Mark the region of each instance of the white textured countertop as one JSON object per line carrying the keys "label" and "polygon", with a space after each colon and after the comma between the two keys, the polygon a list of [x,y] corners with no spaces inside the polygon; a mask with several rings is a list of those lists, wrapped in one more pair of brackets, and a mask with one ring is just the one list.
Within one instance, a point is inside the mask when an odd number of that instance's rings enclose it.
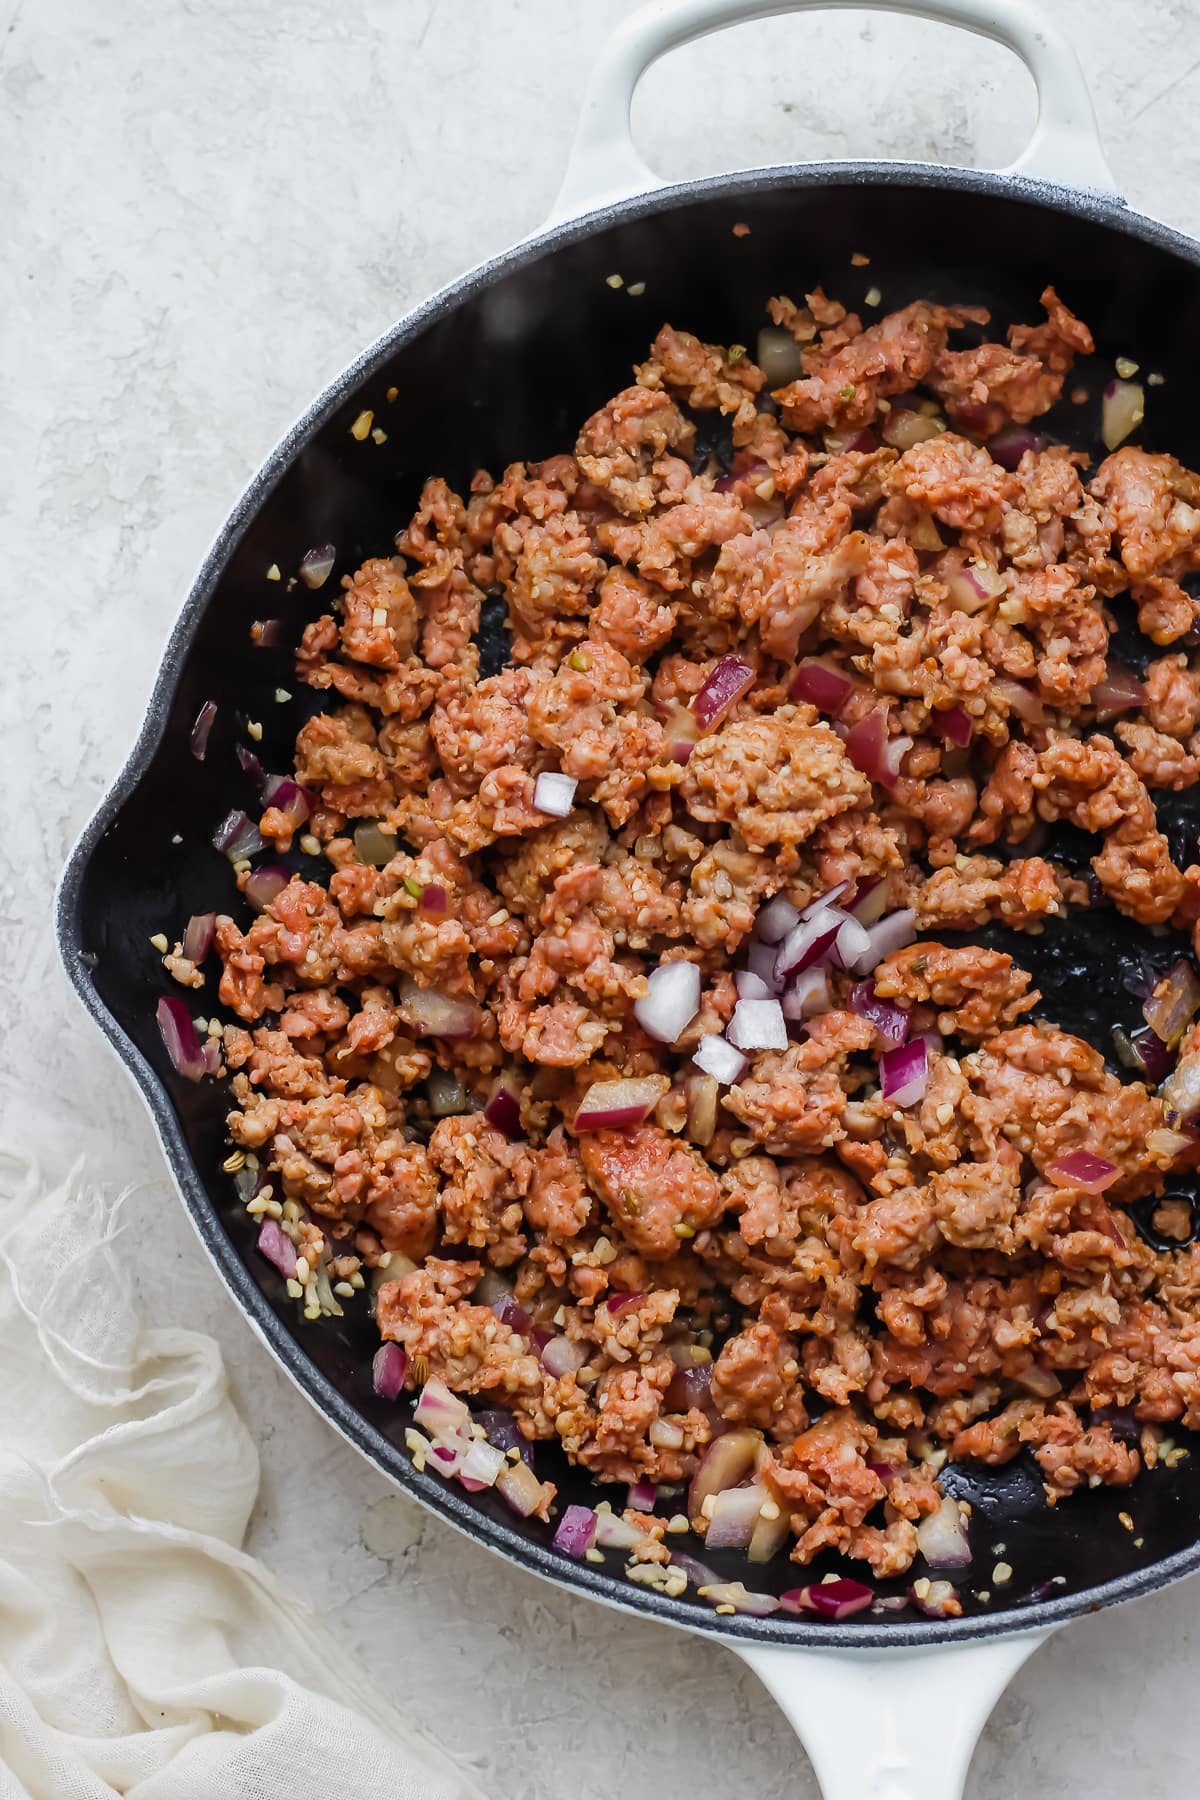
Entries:
{"label": "white textured countertop", "polygon": [[[0,1039],[0,1134],[60,1163],[78,1149],[115,1182],[138,1185],[132,1217],[153,1312],[215,1333],[264,1456],[264,1487],[252,1543],[281,1572],[302,1563],[313,1601],[395,1698],[488,1771],[495,1794],[527,1800],[815,1795],[815,1783],[785,1724],[756,1681],[720,1649],[584,1603],[505,1567],[393,1493],[305,1406],[237,1316],[186,1223],[135,1090],[69,996],[52,948],[49,901],[62,857],[134,739],[164,639],[213,531],[271,443],[338,368],[425,293],[535,226],[557,186],[581,80],[605,32],[631,9],[625,0],[0,0],[0,200],[6,281],[0,312],[0,565],[4,570],[0,759],[7,802],[0,880],[4,1026]],[[656,68],[636,108],[646,154],[669,176],[805,156],[883,153],[1000,162],[1017,152],[1033,111],[1031,83],[1004,52],[931,26],[860,16],[773,21],[694,47]],[[1200,1663],[1196,1584],[1064,1631],[1019,1675],[988,1728],[967,1789],[972,1800],[1046,1795],[1151,1800],[1195,1791],[1195,1755],[1187,1730]],[[1132,204],[1200,232],[1200,16],[1191,0],[1048,0],[1081,51],[1113,169]]]}

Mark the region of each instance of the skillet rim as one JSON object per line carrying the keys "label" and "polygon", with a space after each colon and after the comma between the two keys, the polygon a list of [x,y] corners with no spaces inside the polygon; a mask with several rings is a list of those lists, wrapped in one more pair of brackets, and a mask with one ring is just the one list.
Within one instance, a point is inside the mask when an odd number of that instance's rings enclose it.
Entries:
{"label": "skillet rim", "polygon": [[54,900],[55,932],[60,958],[77,996],[135,1081],[198,1238],[248,1323],[293,1383],[334,1429],[382,1474],[472,1541],[568,1591],[724,1642],[806,1649],[923,1648],[1045,1629],[1151,1592],[1200,1568],[1200,1534],[1191,1546],[1130,1573],[1066,1595],[961,1619],[884,1620],[860,1625],[813,1623],[788,1615],[718,1617],[699,1603],[674,1600],[585,1562],[576,1563],[477,1511],[459,1491],[417,1470],[314,1365],[283,1325],[224,1230],[183,1137],[165,1086],[96,992],[84,955],[80,915],[81,890],[93,854],[150,767],[161,742],[176,688],[203,615],[242,535],[302,448],[394,352],[473,295],[547,254],[618,224],[705,199],[738,198],[794,186],[916,187],[1006,199],[1086,220],[1157,247],[1200,268],[1200,244],[1160,221],[1130,209],[1120,196],[1095,194],[1031,178],[936,164],[840,162],[777,165],[676,183],[616,201],[534,233],[440,289],[388,329],[335,377],[276,444],[249,482],[214,538],[167,640],[137,741],[70,852]]}

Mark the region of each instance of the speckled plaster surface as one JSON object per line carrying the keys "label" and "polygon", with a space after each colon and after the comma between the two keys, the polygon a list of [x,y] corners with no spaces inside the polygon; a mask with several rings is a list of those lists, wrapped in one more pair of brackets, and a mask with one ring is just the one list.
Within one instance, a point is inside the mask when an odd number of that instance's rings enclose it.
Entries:
{"label": "speckled plaster surface", "polygon": [[[632,8],[620,0],[0,0],[0,382],[0,567],[4,571],[0,746],[7,823],[0,852],[0,1131],[57,1165],[81,1151],[113,1182],[136,1185],[129,1230],[150,1311],[215,1333],[263,1455],[263,1484],[252,1544],[281,1573],[295,1567],[331,1628],[421,1720],[482,1766],[497,1797],[722,1800],[733,1793],[812,1800],[814,1781],[784,1722],[755,1680],[721,1649],[587,1605],[496,1562],[392,1493],[301,1401],[233,1311],[185,1221],[133,1086],[70,998],[51,944],[50,895],[66,849],[132,744],[166,632],[212,534],[256,463],[317,388],[414,300],[536,225],[557,187],[582,80],[605,33]],[[713,38],[662,63],[642,84],[635,115],[643,152],[668,176],[803,156],[881,154],[1000,164],[1017,152],[1033,114],[1032,84],[1004,52],[933,27],[858,15],[775,21]],[[999,1706],[972,1767],[969,1800],[1048,1795],[1153,1800],[1195,1791],[1195,1757],[1186,1730],[1200,1658],[1195,1582],[1068,1629],[1029,1663]],[[1047,9],[1074,38],[1093,87],[1110,163],[1132,203],[1200,233],[1200,16],[1192,0],[1052,0]]]}

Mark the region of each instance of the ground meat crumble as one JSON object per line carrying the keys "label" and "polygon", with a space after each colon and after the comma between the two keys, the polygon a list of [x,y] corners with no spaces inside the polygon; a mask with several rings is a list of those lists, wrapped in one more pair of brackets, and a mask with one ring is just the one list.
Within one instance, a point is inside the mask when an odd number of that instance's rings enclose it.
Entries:
{"label": "ground meat crumble", "polygon": [[[1200,678],[1187,656],[1198,608],[1182,584],[1200,565],[1200,475],[1127,444],[1099,464],[1033,437],[1003,458],[991,440],[1051,407],[1091,336],[1050,287],[1045,322],[989,340],[983,311],[917,302],[868,325],[819,293],[770,307],[798,343],[798,374],[773,393],[752,357],[664,325],[631,384],[583,423],[573,452],[476,478],[462,497],[432,478],[391,556],[368,560],[302,634],[297,674],[320,699],[296,740],[295,775],[309,801],[304,843],[332,865],[323,881],[296,875],[248,921],[216,920],[232,1140],[304,1257],[294,1289],[306,1299],[328,1258],[346,1298],[373,1278],[381,1337],[406,1349],[409,1386],[429,1376],[511,1410],[527,1440],[552,1440],[603,1482],[684,1483],[723,1431],[760,1433],[760,1471],[799,1564],[833,1550],[891,1576],[909,1567],[945,1460],[995,1465],[1028,1451],[1053,1503],[1084,1485],[1130,1483],[1143,1465],[1135,1427],[1200,1426],[1200,1267],[1195,1250],[1153,1248],[1130,1221],[1198,1151],[1150,1080],[1118,1082],[1095,1049],[1044,1020],[1020,958],[941,939],[995,921],[1033,932],[1097,896],[1145,926],[1193,928],[1200,869],[1176,866],[1153,797],[1200,774]],[[838,882],[913,911],[920,938],[878,963],[873,990],[929,1042],[923,1097],[900,1107],[880,1090],[881,1040],[836,970],[822,1002],[724,1087],[691,1062],[700,1038],[728,1025],[759,909],[777,893],[803,905]],[[649,1036],[635,1013],[656,967],[677,958],[698,966],[700,1011],[671,1047]],[[1105,698],[1114,601],[1125,593],[1158,653],[1115,711]],[[594,1083],[657,1080],[642,1123],[591,1130],[576,1117]],[[510,666],[481,677],[475,638],[484,601],[508,614]],[[1091,835],[1091,885],[1038,849],[1059,821]],[[711,723],[692,704],[728,657],[748,676]],[[1104,1193],[1064,1177],[1061,1159],[1084,1149],[1118,1170]],[[577,784],[565,819],[538,801],[543,774]],[[836,704],[792,678],[813,662],[841,681]],[[166,967],[186,987],[204,978],[175,946]],[[286,850],[289,820],[269,808],[262,829]],[[546,1366],[547,1338],[571,1351]]]}

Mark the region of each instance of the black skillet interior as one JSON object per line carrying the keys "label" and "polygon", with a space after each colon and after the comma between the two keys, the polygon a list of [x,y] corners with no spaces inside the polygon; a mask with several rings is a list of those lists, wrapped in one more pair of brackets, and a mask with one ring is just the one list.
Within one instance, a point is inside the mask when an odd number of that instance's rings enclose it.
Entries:
{"label": "black skillet interior", "polygon": [[[189,913],[239,906],[228,864],[208,840],[228,807],[253,804],[253,789],[234,758],[249,721],[261,722],[263,764],[284,771],[299,721],[321,703],[295,683],[289,649],[251,649],[250,621],[282,614],[290,644],[326,599],[285,583],[310,545],[335,543],[338,575],[389,547],[430,471],[463,489],[476,469],[571,448],[580,421],[623,384],[663,319],[715,340],[754,342],[768,294],[824,287],[853,306],[877,285],[886,310],[918,297],[987,304],[997,325],[1039,318],[1038,294],[1049,279],[1094,329],[1100,354],[1079,376],[1091,394],[1085,406],[1063,405],[1051,428],[1095,453],[1100,391],[1118,354],[1166,376],[1149,394],[1143,442],[1200,461],[1191,369],[1200,326],[1196,248],[1144,219],[1114,229],[1115,206],[1054,210],[1044,189],[1017,198],[993,177],[827,168],[696,184],[657,201],[618,208],[597,226],[561,230],[541,249],[516,251],[439,298],[348,371],[279,449],[221,535],[174,637],[138,751],[75,854],[61,890],[60,930],[65,960],[80,993],[143,1087],[195,1223],[235,1293],[292,1374],[347,1437],[444,1516],[538,1572],[646,1612],[744,1638],[870,1644],[968,1636],[1069,1615],[1150,1587],[1199,1563],[1200,1457],[1191,1456],[1122,1490],[1085,1491],[1051,1513],[1030,1467],[953,1471],[947,1484],[974,1501],[975,1567],[961,1584],[966,1617],[949,1625],[901,1611],[832,1627],[791,1619],[716,1618],[698,1600],[670,1601],[628,1584],[620,1573],[559,1557],[544,1526],[516,1521],[493,1494],[473,1498],[413,1469],[402,1445],[407,1409],[374,1398],[368,1375],[374,1335],[364,1306],[320,1327],[306,1326],[253,1245],[253,1230],[220,1166],[227,1151],[222,1087],[179,1080],[169,1065],[154,1022],[155,1000],[169,986],[148,938],[161,930],[174,937]],[[1170,950],[1107,910],[1017,947],[1046,993],[1045,1011],[1111,1053],[1110,1025],[1136,1019],[1137,1003],[1121,982],[1126,962]],[[204,763],[189,754],[189,728],[208,697],[220,704]],[[600,1499],[599,1490],[545,1455],[566,1500]],[[806,1578],[788,1562],[751,1575],[750,1585],[780,1591]],[[349,425],[367,407],[387,441],[356,440]],[[746,1575],[738,1552],[710,1558],[732,1578]],[[1015,1572],[1002,1590],[991,1579],[998,1560]],[[1194,850],[1193,824],[1182,813],[1176,826]],[[211,977],[194,1010],[216,1004]]]}

